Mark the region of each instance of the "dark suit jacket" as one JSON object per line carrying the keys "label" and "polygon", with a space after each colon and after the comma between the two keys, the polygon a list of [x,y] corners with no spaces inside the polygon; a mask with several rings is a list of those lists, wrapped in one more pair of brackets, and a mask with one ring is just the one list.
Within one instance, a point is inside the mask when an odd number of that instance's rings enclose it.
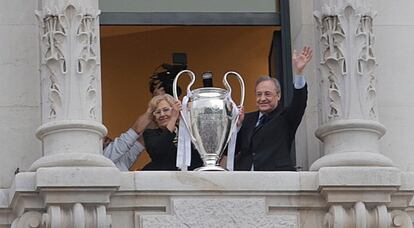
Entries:
{"label": "dark suit jacket", "polygon": [[246,114],[241,128],[238,134],[236,148],[235,170],[251,170],[253,161],[255,171],[277,171],[281,170],[286,171],[295,170],[294,163],[292,160],[290,154],[292,142],[294,139],[296,131],[300,123],[306,107],[307,97],[307,86],[301,89],[295,89],[291,105],[285,109],[279,106],[268,115],[268,120],[261,128],[255,129],[255,126],[258,120],[259,115],[258,111]]}
{"label": "dark suit jacket", "polygon": [[[159,128],[157,129],[148,129],[144,131],[143,135],[145,143],[145,147],[152,161],[146,165],[142,170],[178,170],[176,164],[177,148],[173,141],[177,133],[171,132],[167,129],[163,128]],[[201,166],[203,163],[197,151],[192,147],[191,161],[191,165],[187,170],[192,170],[196,168]]]}

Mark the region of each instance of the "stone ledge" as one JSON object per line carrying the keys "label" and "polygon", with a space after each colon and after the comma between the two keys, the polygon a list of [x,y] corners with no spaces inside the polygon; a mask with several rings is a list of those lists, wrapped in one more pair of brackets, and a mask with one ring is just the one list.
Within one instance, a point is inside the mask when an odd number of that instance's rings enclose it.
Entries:
{"label": "stone ledge", "polygon": [[30,191],[28,192],[35,191],[36,189],[36,178],[35,180],[36,173],[32,172],[20,172],[22,173],[18,173],[15,177],[14,180],[10,189],[10,193],[17,192],[17,191],[22,192]]}
{"label": "stone ledge", "polygon": [[58,167],[54,168],[39,168],[36,173],[36,188],[51,188],[62,187],[67,188],[92,187],[94,188],[99,187],[114,187],[118,188],[120,184],[120,172],[117,168],[105,167]]}
{"label": "stone ledge", "polygon": [[392,167],[363,167],[352,166],[348,167],[331,167],[321,168],[319,171],[318,183],[319,187],[376,187],[397,187],[401,186],[401,179],[402,173],[399,169]]}
{"label": "stone ledge", "polygon": [[177,192],[156,192],[152,193],[132,192],[125,193],[117,192],[111,195],[111,199],[108,208],[111,210],[133,210],[150,212],[163,212],[168,211],[171,205],[171,199],[176,198],[205,199],[221,199],[242,198],[260,198],[265,199],[267,207],[271,210],[279,210],[284,209],[291,210],[301,209],[305,208],[318,210],[326,208],[326,203],[324,198],[317,192],[272,192],[272,191],[257,193],[259,192],[213,192],[215,193],[201,191],[195,192],[175,191]]}
{"label": "stone ledge", "polygon": [[[316,183],[317,177],[317,172],[194,172],[190,171],[188,172],[146,171],[144,172],[134,172],[133,176],[129,173],[123,173],[122,182],[124,184],[120,187],[120,191],[138,191],[142,192],[171,191],[217,191],[224,192],[228,191],[233,193],[239,191],[244,192],[288,191],[316,191],[317,187]],[[130,183],[134,183],[133,187]]]}
{"label": "stone ledge", "polygon": [[403,172],[401,176],[401,179],[402,183],[400,189],[402,191],[414,191],[414,172]]}

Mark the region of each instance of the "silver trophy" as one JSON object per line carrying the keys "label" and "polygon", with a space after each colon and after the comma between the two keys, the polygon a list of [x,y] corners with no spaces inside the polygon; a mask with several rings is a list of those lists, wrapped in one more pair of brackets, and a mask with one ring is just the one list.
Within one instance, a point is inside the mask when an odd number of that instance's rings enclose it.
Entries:
{"label": "silver trophy", "polygon": [[200,88],[191,91],[191,87],[195,81],[195,74],[189,70],[183,70],[177,74],[173,83],[173,92],[174,98],[178,100],[177,91],[177,83],[180,76],[187,73],[191,78],[191,81],[187,88],[187,92],[188,102],[182,102],[181,116],[190,134],[191,140],[198,151],[204,163],[203,167],[196,169],[200,171],[222,171],[224,170],[218,163],[223,152],[230,139],[231,133],[236,130],[236,125],[238,120],[238,116],[234,109],[237,109],[237,105],[233,101],[231,97],[231,87],[227,80],[228,75],[235,75],[240,83],[241,89],[241,97],[239,106],[242,106],[244,102],[245,88],[243,78],[236,72],[232,71],[226,72],[223,78],[223,83],[226,89],[212,87]]}

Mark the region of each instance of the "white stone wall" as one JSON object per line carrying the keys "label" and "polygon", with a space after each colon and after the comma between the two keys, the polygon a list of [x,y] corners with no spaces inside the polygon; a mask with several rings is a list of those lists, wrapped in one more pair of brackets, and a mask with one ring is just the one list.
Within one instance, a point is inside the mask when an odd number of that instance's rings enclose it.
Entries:
{"label": "white stone wall", "polygon": [[0,153],[2,157],[0,160],[0,188],[9,187],[14,177],[14,172],[18,168],[22,171],[27,170],[33,162],[41,156],[41,146],[40,141],[35,138],[35,130],[40,124],[40,85],[38,53],[39,47],[37,22],[34,13],[37,6],[37,0],[0,0],[0,35],[1,39],[0,46],[0,94]]}
{"label": "white stone wall", "polygon": [[[320,157],[322,156],[319,140],[314,135],[315,130],[319,127],[319,108],[318,101],[319,92],[318,65],[318,52],[314,51],[314,56],[312,62],[307,67],[306,73],[309,93],[306,112],[300,125],[296,135],[296,151],[297,165],[302,167],[304,170],[308,170],[311,164]],[[292,49],[301,50],[304,45],[309,45],[315,50],[317,45],[315,25],[314,24],[313,13],[314,5],[313,1],[291,0],[290,2],[290,6]]]}
{"label": "white stone wall", "polygon": [[414,1],[410,0],[399,0],[397,5],[395,1],[377,0],[373,2],[374,9],[378,10],[378,14],[374,21],[374,33],[376,36],[376,51],[377,61],[379,65],[376,72],[378,82],[377,91],[380,122],[385,125],[387,131],[380,143],[382,153],[392,159],[397,166],[404,171],[414,171],[414,142],[413,138],[414,134],[414,101],[413,97],[414,79],[414,43],[413,45],[414,31]]}

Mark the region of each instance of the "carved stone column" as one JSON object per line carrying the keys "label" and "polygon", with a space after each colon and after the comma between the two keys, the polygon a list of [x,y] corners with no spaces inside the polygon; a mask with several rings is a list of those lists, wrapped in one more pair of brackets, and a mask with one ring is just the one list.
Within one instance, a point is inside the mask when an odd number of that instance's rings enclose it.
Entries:
{"label": "carved stone column", "polygon": [[376,79],[374,71],[377,65],[374,49],[373,19],[376,13],[372,8],[370,0],[321,0],[321,10],[314,13],[320,34],[320,54],[321,96],[322,114],[322,124],[317,130],[315,134],[323,143],[324,152],[325,156],[313,163],[310,170],[318,170],[322,167],[343,166],[393,166],[392,160],[380,154],[378,141],[384,134],[386,130],[384,126],[378,122],[378,113],[376,103]]}
{"label": "carved stone column", "polygon": [[42,95],[42,124],[37,130],[36,136],[43,141],[44,156],[31,165],[32,172],[40,167],[71,166],[114,166],[112,162],[101,155],[102,148],[101,139],[107,131],[101,122],[100,54],[99,41],[98,0],[40,0],[42,8],[37,13],[40,24],[41,71]]}

